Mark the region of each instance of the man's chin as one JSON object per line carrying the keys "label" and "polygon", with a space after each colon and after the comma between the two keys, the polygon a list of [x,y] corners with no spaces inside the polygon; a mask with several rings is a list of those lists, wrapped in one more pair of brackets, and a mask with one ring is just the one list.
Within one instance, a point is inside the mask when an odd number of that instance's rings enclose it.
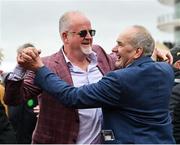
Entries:
{"label": "man's chin", "polygon": [[81,51],[86,55],[88,55],[92,53],[92,47],[85,48],[81,47]]}
{"label": "man's chin", "polygon": [[118,69],[123,68],[122,64],[118,62],[115,63],[115,68]]}

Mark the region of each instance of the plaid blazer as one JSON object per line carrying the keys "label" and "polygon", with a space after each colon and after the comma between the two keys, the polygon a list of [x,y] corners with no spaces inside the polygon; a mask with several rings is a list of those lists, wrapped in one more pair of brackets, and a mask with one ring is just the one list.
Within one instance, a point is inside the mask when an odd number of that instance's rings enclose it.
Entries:
{"label": "plaid blazer", "polygon": [[[58,101],[42,90],[33,84],[34,77],[34,73],[30,70],[25,77],[24,81],[18,81],[18,82],[7,80],[5,90],[5,97],[4,99],[5,103],[10,105],[15,104],[21,103],[23,100],[23,98],[36,97],[38,96],[38,100],[40,107],[40,111],[37,123],[33,135],[33,143],[51,143],[58,144],[56,143],[63,144],[75,144],[76,142],[79,129],[79,120],[78,111],[75,109],[66,107]],[[73,85],[72,79],[69,70],[67,66],[61,48],[60,51],[50,56],[43,58],[44,64],[48,67],[55,73],[68,83]],[[103,75],[110,71],[110,70],[114,69],[114,63],[112,57],[108,56],[102,48],[97,45],[93,45],[93,51],[95,51],[97,55],[98,61],[98,67]],[[24,97],[18,97],[20,93]]]}

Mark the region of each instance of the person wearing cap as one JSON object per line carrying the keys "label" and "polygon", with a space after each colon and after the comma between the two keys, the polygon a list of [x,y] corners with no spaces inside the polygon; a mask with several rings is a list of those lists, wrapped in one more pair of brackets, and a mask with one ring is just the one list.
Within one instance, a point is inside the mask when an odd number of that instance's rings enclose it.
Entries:
{"label": "person wearing cap", "polygon": [[170,100],[170,109],[173,121],[173,125],[174,125],[173,129],[173,133],[177,144],[180,144],[180,46],[174,46],[176,47],[172,48],[171,53],[173,57],[173,67],[175,75],[174,84],[174,86],[172,90],[172,94]]}

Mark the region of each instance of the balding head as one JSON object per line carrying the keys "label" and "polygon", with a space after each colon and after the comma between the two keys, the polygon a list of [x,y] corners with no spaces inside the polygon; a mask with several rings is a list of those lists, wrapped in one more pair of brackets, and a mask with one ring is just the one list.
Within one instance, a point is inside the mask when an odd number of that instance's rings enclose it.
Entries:
{"label": "balding head", "polygon": [[155,45],[154,39],[153,39],[151,35],[148,31],[147,29],[142,26],[137,25],[133,25],[135,26],[130,27],[127,29],[126,30],[126,34],[129,30],[129,44],[130,44],[135,48],[141,48],[145,51],[144,52],[143,51],[144,55],[151,55],[154,49]]}
{"label": "balding head", "polygon": [[89,21],[90,24],[90,21],[89,20],[82,12],[78,11],[71,11],[64,13],[60,19],[59,22],[59,33],[61,34],[66,31],[68,31],[71,27],[72,26],[78,24],[76,23],[81,23],[85,21]]}

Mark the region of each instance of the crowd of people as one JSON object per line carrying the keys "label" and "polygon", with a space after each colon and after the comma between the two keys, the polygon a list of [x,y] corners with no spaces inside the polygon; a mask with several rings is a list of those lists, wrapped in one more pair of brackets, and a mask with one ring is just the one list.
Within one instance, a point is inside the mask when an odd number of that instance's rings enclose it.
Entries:
{"label": "crowd of people", "polygon": [[[112,50],[112,54],[107,54],[101,46],[93,44],[93,38],[97,32],[92,28],[90,20],[82,12],[76,11],[70,11],[63,14],[59,21],[59,32],[63,45],[60,50],[50,56],[40,57],[41,51],[32,44],[28,43],[21,46],[17,52],[17,65],[14,70],[7,75],[4,82],[5,91],[3,100],[9,109],[6,116],[4,109],[1,109],[4,123],[6,122],[6,128],[0,130],[0,143],[31,143],[36,144],[40,143],[57,144],[100,144],[104,143],[125,144],[136,144],[140,143],[145,144],[171,144],[180,142],[180,97],[179,88],[180,80],[179,76],[180,64],[180,47],[176,46],[170,51],[162,51],[157,49],[153,38],[146,28],[140,25],[135,25],[128,27],[120,33],[116,40],[116,45]],[[33,109],[38,104],[38,111],[34,114]],[[8,128],[9,136],[3,135]],[[18,106],[18,112],[13,110]],[[34,102],[38,102],[33,105]]]}

